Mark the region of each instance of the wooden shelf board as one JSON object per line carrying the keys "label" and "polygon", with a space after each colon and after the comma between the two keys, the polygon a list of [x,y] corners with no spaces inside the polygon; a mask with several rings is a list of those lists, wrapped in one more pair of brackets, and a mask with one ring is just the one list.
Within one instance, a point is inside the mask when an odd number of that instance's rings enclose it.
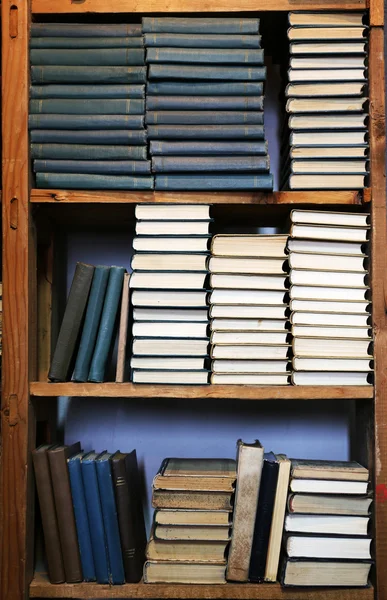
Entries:
{"label": "wooden shelf board", "polygon": [[184,386],[178,385],[156,385],[124,383],[79,383],[69,382],[63,383],[31,382],[30,387],[31,396],[40,397],[71,396],[76,397],[109,397],[142,398],[222,399],[255,400],[268,400],[275,399],[298,400],[333,399],[341,400],[373,398],[373,386],[254,386],[232,385],[188,385]]}

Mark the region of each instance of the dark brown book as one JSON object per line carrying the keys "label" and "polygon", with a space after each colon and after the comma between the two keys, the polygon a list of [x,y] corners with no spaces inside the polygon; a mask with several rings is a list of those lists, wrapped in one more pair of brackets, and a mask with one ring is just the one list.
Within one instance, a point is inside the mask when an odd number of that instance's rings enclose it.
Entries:
{"label": "dark brown book", "polygon": [[65,575],[56,512],[49,464],[48,460],[47,451],[56,447],[51,445],[42,445],[32,451],[32,455],[38,496],[42,522],[49,578],[51,583],[61,583],[65,582]]}
{"label": "dark brown book", "polygon": [[111,457],[112,469],[119,525],[120,535],[124,566],[125,578],[128,583],[138,583],[141,579],[145,560],[146,534],[142,501],[142,492],[135,449],[130,453],[122,453],[118,451]]}
{"label": "dark brown book", "polygon": [[79,442],[69,446],[56,446],[47,451],[49,463],[54,497],[64,566],[66,582],[70,583],[79,582],[83,580],[76,527],[72,499],[68,469],[67,464],[67,459],[82,450]]}

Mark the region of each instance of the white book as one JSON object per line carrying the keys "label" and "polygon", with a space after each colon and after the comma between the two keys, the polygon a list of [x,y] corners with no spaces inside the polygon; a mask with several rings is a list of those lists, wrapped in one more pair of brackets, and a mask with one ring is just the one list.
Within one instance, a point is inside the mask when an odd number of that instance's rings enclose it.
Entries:
{"label": "white book", "polygon": [[182,370],[186,371],[195,370],[204,370],[204,358],[196,357],[179,357],[175,358],[170,356],[165,358],[155,356],[145,357],[133,356],[131,359],[131,368],[134,369],[161,370]]}
{"label": "white book", "polygon": [[370,327],[350,327],[346,326],[342,327],[338,326],[297,325],[293,325],[292,330],[292,335],[295,337],[331,338],[350,339],[372,339]]}
{"label": "white book", "polygon": [[193,236],[189,237],[169,237],[147,236],[135,237],[133,240],[133,246],[134,250],[144,252],[207,252],[210,238],[206,237]]}
{"label": "white book", "polygon": [[290,113],[309,113],[350,112],[362,112],[368,99],[361,97],[339,97],[337,98],[290,98],[286,103],[286,110]]}
{"label": "white book", "polygon": [[251,305],[242,305],[238,306],[234,305],[227,305],[213,304],[210,309],[210,318],[239,319],[274,319],[283,320],[286,316],[287,306],[283,304],[278,306],[274,305],[270,306],[259,305],[255,306]]}
{"label": "white book", "polygon": [[365,271],[366,258],[363,256],[354,256],[318,254],[312,254],[291,252],[289,256],[289,264],[292,269],[307,269],[319,271],[333,271],[337,272],[341,271],[346,272],[359,272]]}
{"label": "white book", "polygon": [[283,581],[284,586],[302,586],[347,587],[356,586],[363,587],[367,586],[368,578],[372,563],[368,562],[321,561],[305,560],[298,559],[294,560],[288,559],[284,562]]}
{"label": "white book", "polygon": [[176,253],[172,254],[164,253],[137,253],[133,255],[131,266],[133,270],[154,271],[207,271],[208,254],[188,254]]}
{"label": "white book", "polygon": [[226,289],[228,288],[238,290],[284,290],[287,288],[286,283],[286,276],[274,275],[247,275],[225,274],[212,274],[210,278],[210,286],[214,289]]}
{"label": "white book", "polygon": [[[295,252],[317,254],[321,254],[353,256],[360,256],[365,257],[365,250],[367,250],[367,242],[358,243],[344,242],[340,240],[321,240],[299,239],[293,239],[289,238],[287,245],[288,252]],[[317,233],[313,230],[314,235]]]}
{"label": "white book", "polygon": [[205,273],[191,272],[143,272],[137,271],[132,274],[131,281],[131,285],[132,289],[194,289],[192,290],[199,289],[204,287],[207,274]]}
{"label": "white book", "polygon": [[329,326],[354,327],[361,327],[365,328],[371,326],[371,316],[365,313],[363,314],[346,314],[344,310],[342,313],[298,312],[297,311],[292,314],[290,319],[293,325],[312,325],[316,326],[320,325]]}
{"label": "white book", "polygon": [[250,258],[246,257],[242,258],[212,256],[209,261],[209,271],[212,273],[221,273],[252,274],[259,274],[278,275],[285,272],[286,262],[281,258]]}
{"label": "white book", "polygon": [[207,334],[208,323],[204,322],[191,322],[134,322],[133,324],[132,331],[133,337],[176,338],[186,337],[187,338],[204,338]]}
{"label": "white book", "polygon": [[371,385],[368,374],[363,372],[357,373],[359,372],[306,372],[298,371],[292,373],[292,381],[294,385],[309,385],[313,386],[317,385],[326,386],[362,386]]}
{"label": "white book", "polygon": [[292,299],[290,303],[290,309],[293,311],[299,311],[315,313],[319,312],[324,313],[339,313],[360,314],[369,316],[369,309],[370,305],[368,301],[364,300],[360,301],[323,301],[303,299]]}
{"label": "white book", "polygon": [[290,148],[289,155],[291,159],[334,159],[363,158],[367,157],[368,150],[366,146],[342,146],[320,147],[308,147],[296,146]]}
{"label": "white book", "polygon": [[137,235],[178,235],[182,236],[187,235],[208,235],[209,231],[209,221],[195,221],[191,220],[181,221],[164,221],[137,221],[135,231]]}
{"label": "white book", "polygon": [[292,343],[294,356],[298,357],[347,358],[366,358],[372,356],[372,345],[368,339],[343,339],[305,338],[297,337],[293,339]]}
{"label": "white book", "polygon": [[296,269],[292,268],[290,274],[290,281],[292,285],[309,286],[335,287],[348,288],[363,288],[367,286],[368,275],[363,272],[344,272],[324,271],[306,270]]}
{"label": "white book", "polygon": [[261,304],[264,305],[283,305],[285,301],[285,295],[283,291],[263,290],[246,290],[224,289],[218,289],[211,292],[210,297],[210,304],[244,305],[242,304],[253,305]]}
{"label": "white book", "polygon": [[367,146],[367,133],[363,131],[345,131],[319,132],[317,136],[313,130],[312,132],[300,131],[293,131],[290,135],[290,144],[297,146],[309,146],[313,147],[336,146]]}
{"label": "white book", "polygon": [[351,289],[347,288],[340,288],[296,285],[292,285],[289,292],[291,299],[339,301],[351,301],[358,302],[366,300],[369,290],[366,288],[355,288]]}
{"label": "white book", "polygon": [[289,24],[292,26],[323,27],[349,27],[362,26],[364,21],[364,12],[314,12],[302,11],[304,12],[289,12]]}
{"label": "white book", "polygon": [[320,226],[316,224],[304,224],[292,223],[290,234],[292,238],[306,238],[308,239],[341,241],[346,242],[358,242],[363,243],[367,241],[369,227],[351,227],[327,226]]}
{"label": "white book", "polygon": [[359,227],[363,229],[369,229],[370,215],[369,213],[362,213],[340,212],[327,211],[307,210],[295,209],[291,211],[290,218],[292,223],[322,226],[353,227]]}
{"label": "white book", "polygon": [[370,549],[372,538],[356,538],[350,537],[348,538],[296,536],[289,536],[286,542],[286,550],[289,557],[316,558],[358,559],[371,559]]}
{"label": "white book", "polygon": [[190,204],[137,204],[135,208],[135,218],[141,220],[166,220],[170,221],[181,220],[210,220],[210,205],[206,205],[202,204],[198,205]]}
{"label": "white book", "polygon": [[356,189],[362,189],[365,184],[365,175],[324,175],[291,175],[289,179],[289,188],[292,189],[306,190],[337,189],[349,190]]}
{"label": "white book", "polygon": [[348,68],[361,69],[366,67],[366,59],[364,55],[351,56],[339,55],[335,56],[330,56],[328,60],[326,57],[317,57],[313,56],[305,57],[296,57],[292,56],[290,59],[290,67],[294,69],[325,69],[329,66],[329,69],[344,69]]}
{"label": "white book", "polygon": [[211,251],[213,255],[219,256],[236,257],[241,256],[256,257],[286,258],[285,248],[287,239],[286,235],[265,234],[235,235],[219,234],[212,237]]}
{"label": "white book", "polygon": [[367,160],[317,160],[314,159],[310,160],[292,160],[290,167],[292,174],[332,174],[337,175],[337,173],[348,174],[358,174],[365,175],[368,171],[368,165]]}
{"label": "white book", "polygon": [[290,54],[295,55],[320,54],[337,54],[341,55],[346,54],[357,54],[361,55],[366,53],[366,43],[361,41],[355,42],[342,42],[338,41],[336,42],[330,41],[325,43],[323,42],[294,42],[290,43]]}
{"label": "white book", "polygon": [[167,292],[160,291],[154,292],[148,290],[144,291],[138,290],[134,290],[132,294],[132,305],[135,307],[165,307],[170,308],[175,307],[179,308],[186,307],[207,307],[207,291],[189,291],[181,292],[177,291]]}
{"label": "white book", "polygon": [[204,385],[208,383],[208,372],[204,371],[157,371],[153,370],[149,371],[143,370],[133,370],[133,383],[167,384],[175,384],[182,385],[193,384]]}
{"label": "white book", "polygon": [[145,308],[133,307],[133,321],[163,321],[208,322],[208,309],[202,309],[154,308],[143,307]]}
{"label": "white book", "polygon": [[[367,117],[366,113],[356,114],[345,113],[347,114],[333,114],[319,115],[315,114],[305,115],[294,115],[290,116],[288,121],[290,129],[303,130],[338,129],[361,129],[366,127],[366,121]],[[341,73],[341,70],[337,71]]]}
{"label": "white book", "polygon": [[169,356],[176,357],[183,356],[192,357],[194,356],[203,357],[208,354],[208,349],[209,339],[176,339],[172,338],[166,339],[151,339],[135,338],[133,341],[133,347],[132,351],[133,355],[144,356]]}
{"label": "white book", "polygon": [[289,352],[289,345],[276,346],[254,345],[214,345],[211,349],[211,358],[216,359],[252,360],[287,360]]}
{"label": "white book", "polygon": [[228,319],[216,318],[211,321],[210,327],[212,331],[284,331],[286,328],[287,322],[286,318],[273,320],[267,319]]}
{"label": "white book", "polygon": [[368,490],[368,480],[364,481],[340,480],[315,479],[291,478],[290,481],[290,491],[294,492],[303,493],[329,494],[352,495],[366,495]]}
{"label": "white book", "polygon": [[213,373],[211,376],[211,384],[242,385],[290,385],[290,378],[289,374],[274,374],[270,375],[260,374],[223,374]]}
{"label": "white book", "polygon": [[361,25],[359,26],[351,26],[343,27],[339,26],[335,27],[312,27],[306,26],[290,27],[288,30],[288,36],[289,40],[362,40],[366,37],[367,29]]}
{"label": "white book", "polygon": [[233,331],[229,332],[225,331],[213,331],[211,335],[211,343],[214,344],[257,344],[276,345],[287,344],[289,337],[289,332],[286,331],[282,332],[268,332],[264,331],[254,332],[243,332]]}
{"label": "white book", "polygon": [[303,358],[295,357],[293,360],[293,367],[295,371],[314,371],[320,374],[325,371],[330,372],[344,372],[367,373],[372,370],[372,361],[369,359],[352,359],[330,358]]}
{"label": "white book", "polygon": [[289,69],[288,74],[289,80],[290,82],[335,81],[353,81],[366,82],[366,72],[364,68],[356,69],[330,69]]}
{"label": "white book", "polygon": [[311,533],[343,535],[367,535],[368,528],[370,517],[331,515],[315,515],[287,514],[285,521],[285,531],[301,533]]}
{"label": "white book", "polygon": [[211,369],[213,373],[221,373],[225,374],[236,373],[261,374],[279,373],[283,374],[287,372],[289,364],[289,361],[285,360],[225,360],[220,359],[212,361]]}

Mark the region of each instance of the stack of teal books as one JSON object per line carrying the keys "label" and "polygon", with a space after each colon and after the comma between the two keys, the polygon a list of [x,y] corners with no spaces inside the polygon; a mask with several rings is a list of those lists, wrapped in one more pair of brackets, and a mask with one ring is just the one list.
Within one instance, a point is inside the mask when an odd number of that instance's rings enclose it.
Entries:
{"label": "stack of teal books", "polygon": [[272,190],[273,178],[269,171],[269,160],[264,128],[263,96],[266,71],[259,32],[259,18],[164,18],[144,17],[142,21],[148,69],[146,119],[156,190],[246,190],[253,189]]}
{"label": "stack of teal books", "polygon": [[144,122],[146,69],[141,24],[116,24],[112,25],[49,23],[33,23],[31,30],[30,52],[31,68],[31,79],[29,124],[31,140],[31,153],[37,188],[110,189],[153,189],[153,179],[147,155],[147,136]]}

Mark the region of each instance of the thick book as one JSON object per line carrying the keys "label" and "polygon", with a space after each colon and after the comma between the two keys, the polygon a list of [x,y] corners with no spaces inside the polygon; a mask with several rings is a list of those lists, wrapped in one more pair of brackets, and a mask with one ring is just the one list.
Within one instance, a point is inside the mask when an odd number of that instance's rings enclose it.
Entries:
{"label": "thick book", "polygon": [[224,492],[193,492],[162,490],[155,490],[152,495],[152,505],[154,508],[167,509],[183,509],[206,510],[218,511],[219,510],[232,512],[232,504],[233,494]]}
{"label": "thick book", "polygon": [[217,125],[223,125],[244,124],[248,125],[255,124],[263,125],[263,111],[256,111],[250,110],[245,112],[237,110],[237,111],[232,110],[228,111],[218,110],[198,110],[194,111],[184,110],[176,110],[153,111],[147,110],[146,117],[146,123],[149,125],[202,125],[206,124]]}
{"label": "thick book", "polygon": [[213,304],[210,309],[210,317],[214,319],[216,318],[223,319],[272,319],[285,320],[287,310],[287,306],[285,304],[277,306],[273,305],[272,306],[268,305],[227,305]]}
{"label": "thick book", "polygon": [[288,122],[290,129],[301,130],[326,130],[339,128],[343,130],[348,129],[362,129],[366,127],[368,117],[365,112],[352,114],[348,111],[343,115],[336,110],[337,114],[301,114],[291,115],[288,120]]}
{"label": "thick book", "polygon": [[289,255],[289,267],[296,269],[308,269],[318,271],[344,272],[345,273],[365,272],[368,262],[367,258],[363,256],[347,256],[320,254],[312,254],[291,252]]}
{"label": "thick book", "polygon": [[[369,229],[369,225],[356,227],[333,225],[328,225],[318,224],[318,222],[312,222],[311,224],[294,222],[291,227],[290,234],[291,238],[305,238],[311,240],[321,240],[347,242],[354,242],[363,243],[367,241]],[[315,218],[319,218],[317,214]]]}
{"label": "thick book", "polygon": [[207,140],[209,141],[187,141],[183,142],[175,141],[150,141],[150,153],[152,157],[159,156],[170,156],[174,157],[191,156],[202,156],[207,159],[210,155],[220,157],[224,155],[238,156],[239,155],[251,155],[264,156],[268,154],[268,149],[267,142],[263,141],[252,142],[234,141],[224,142]]}
{"label": "thick book", "polygon": [[208,354],[208,345],[209,341],[207,338],[201,339],[169,338],[150,338],[152,339],[135,338],[133,341],[133,355],[164,356],[169,356],[176,357],[183,356],[192,357],[196,356],[201,357],[206,357]]}
{"label": "thick book", "polygon": [[348,301],[358,303],[367,300],[369,296],[369,291],[366,287],[358,288],[354,288],[349,292],[349,288],[329,287],[324,287],[301,285],[292,285],[290,288],[289,293],[291,300],[295,299],[299,300],[334,301]]}
{"label": "thick book", "polygon": [[301,493],[336,494],[345,495],[365,495],[368,491],[368,480],[349,480],[345,479],[341,480],[334,479],[330,480],[325,480],[318,478],[295,478],[291,477],[290,484],[290,491]]}
{"label": "thick book", "polygon": [[83,577],[78,542],[72,499],[69,475],[67,464],[67,460],[81,451],[80,443],[78,442],[70,446],[53,446],[47,452],[49,464],[59,532],[65,573],[67,583],[74,583],[82,581]]}
{"label": "thick book", "polygon": [[136,583],[141,580],[143,564],[145,560],[146,534],[142,501],[142,494],[136,451],[128,453],[115,452],[111,457],[111,465],[116,502],[125,578],[128,583]]}
{"label": "thick book", "polygon": [[254,275],[258,274],[265,275],[277,275],[284,274],[287,270],[287,263],[281,258],[270,258],[251,257],[241,258],[243,257],[212,256],[209,261],[209,270],[211,273],[232,274],[249,274]]}
{"label": "thick book", "polygon": [[249,344],[256,345],[262,344],[269,345],[280,345],[288,343],[291,337],[288,331],[277,331],[273,332],[261,331],[213,331],[211,335],[211,343],[220,345],[224,344],[229,345],[245,345]]}
{"label": "thick book", "polygon": [[[287,249],[291,252],[297,252],[313,254],[336,255],[362,256],[364,258],[367,248],[367,244],[363,242],[358,243],[344,242],[339,239],[335,241],[332,239],[328,240],[327,237],[324,241],[320,235],[320,239],[288,239],[287,244]],[[328,236],[332,238],[332,235]]]}
{"label": "thick book", "polygon": [[237,191],[250,190],[272,190],[274,183],[272,174],[237,174],[233,175],[229,174],[209,175],[199,175],[195,174],[177,175],[156,175],[155,180],[155,190],[202,190],[211,191],[233,190]]}
{"label": "thick book", "polygon": [[288,19],[291,26],[323,27],[349,27],[360,26],[365,23],[365,14],[361,12],[315,12],[303,11],[301,12],[289,12]]}
{"label": "thick book", "polygon": [[223,561],[221,564],[211,563],[183,562],[179,560],[175,562],[169,560],[164,562],[157,560],[146,560],[144,567],[144,583],[171,583],[194,584],[222,584],[226,583],[225,574],[225,565]]}
{"label": "thick book", "polygon": [[290,135],[290,144],[293,146],[301,146],[322,147],[326,146],[330,147],[353,146],[367,146],[368,140],[367,133],[361,130],[359,131],[336,131],[338,130],[329,132],[320,131],[317,137],[315,132],[301,131],[293,131]]}
{"label": "thick book", "polygon": [[122,291],[125,269],[124,267],[111,266],[109,275],[97,337],[90,365],[88,380],[95,382],[104,382],[108,359],[111,349]]}
{"label": "thick book", "polygon": [[156,539],[164,540],[179,541],[229,541],[230,537],[230,526],[226,525],[225,527],[217,526],[214,527],[209,525],[203,526],[198,525],[194,527],[190,526],[182,526],[176,525],[172,527],[163,525],[156,524],[154,530],[154,535]]}
{"label": "thick book", "polygon": [[142,27],[140,23],[122,24],[111,24],[59,23],[31,23],[31,37],[124,37],[128,36],[133,37],[138,37],[142,35]]}
{"label": "thick book", "polygon": [[372,498],[367,496],[344,496],[328,494],[307,494],[291,493],[288,498],[288,513],[326,515],[339,515],[362,516],[368,516],[370,512],[370,507],[372,503]]}
{"label": "thick book", "polygon": [[287,329],[287,321],[285,318],[276,320],[264,319],[249,319],[237,318],[235,319],[219,318],[212,319],[210,327],[211,331],[226,332],[234,331],[245,332],[254,332],[263,331],[267,332],[276,331],[283,331]]}
{"label": "thick book", "polygon": [[[137,253],[132,256],[131,267],[133,270],[142,271],[199,271],[207,272],[208,254],[193,254],[176,253],[172,254],[160,253]],[[171,314],[169,319],[160,319],[163,320],[176,320],[173,314]],[[191,318],[182,318],[180,316],[177,320],[188,320]],[[160,320],[153,318],[149,320]],[[155,317],[158,315],[152,315]]]}
{"label": "thick book", "polygon": [[69,189],[111,189],[130,190],[135,189],[152,190],[154,187],[154,178],[151,176],[116,176],[96,174],[83,174],[75,173],[71,174],[63,173],[36,173],[36,183],[38,188]]}
{"label": "thick book", "polygon": [[266,374],[226,373],[213,373],[211,377],[211,384],[232,385],[288,385],[290,382],[289,374]]}
{"label": "thick book", "polygon": [[192,289],[192,290],[204,288],[207,278],[207,273],[189,272],[143,272],[137,271],[132,274],[131,285],[132,289],[188,289]]}
{"label": "thick book", "polygon": [[366,82],[366,69],[361,68],[359,69],[289,69],[288,74],[289,81],[291,82],[334,81],[353,81]]}
{"label": "thick book", "polygon": [[97,99],[52,98],[54,99],[47,98],[45,99],[31,99],[29,105],[30,114],[63,114],[67,115],[74,114],[78,115],[82,114],[89,115],[143,115],[145,111],[145,101],[142,99]]}
{"label": "thick book", "polygon": [[87,512],[84,486],[82,478],[81,467],[81,460],[85,454],[81,452],[70,457],[67,461],[71,490],[78,540],[80,556],[84,580],[88,582],[96,580],[94,562],[88,517]]}
{"label": "thick book", "polygon": [[191,96],[162,95],[158,96],[148,96],[146,103],[147,110],[185,110],[221,110],[263,111],[263,96],[221,96],[217,95],[209,96]]}
{"label": "thick book", "polygon": [[278,258],[285,260],[286,256],[285,247],[286,249],[287,235],[277,234],[218,234],[212,237],[211,250],[212,256],[229,257],[233,258],[237,257]]}
{"label": "thick book", "polygon": [[180,322],[182,321],[160,322],[134,322],[132,330],[134,337],[148,337],[163,338],[171,337],[201,338],[207,337],[207,322]]}
{"label": "thick book", "polygon": [[142,129],[144,126],[144,117],[141,115],[123,115],[87,114],[29,114],[29,127],[32,129],[76,129],[78,128],[99,130],[100,129]]}
{"label": "thick book", "polygon": [[294,586],[351,587],[364,587],[368,585],[368,578],[372,563],[363,561],[347,561],[341,560],[330,561],[326,560],[322,561],[311,560],[293,559],[286,558],[282,564],[281,583],[284,586]]}
{"label": "thick book", "polygon": [[370,517],[330,515],[311,515],[287,514],[285,521],[285,531],[295,533],[325,534],[340,535],[367,535],[370,519]]}
{"label": "thick book", "polygon": [[122,294],[121,303],[120,320],[118,338],[117,363],[116,370],[116,382],[123,383],[126,376],[126,356],[127,338],[129,315],[129,309],[130,277],[131,277],[130,273],[125,273],[124,276]]}
{"label": "thick book", "polygon": [[361,373],[351,372],[331,372],[327,371],[323,373],[319,370],[315,372],[292,372],[292,382],[294,385],[298,385],[345,386],[345,385],[352,386],[360,385],[361,386],[371,385],[373,382],[373,378],[370,374],[362,372]]}
{"label": "thick book", "polygon": [[321,286],[330,287],[351,288],[349,289],[366,287],[368,282],[368,275],[365,271],[361,272],[349,272],[323,271],[307,269],[300,269],[292,268],[290,272],[290,283],[293,285],[300,285]]}
{"label": "thick book", "polygon": [[370,327],[330,326],[304,325],[293,325],[291,330],[294,337],[303,337],[326,338],[332,337],[338,339],[372,339],[372,330]]}
{"label": "thick book", "polygon": [[[70,143],[32,143],[30,147],[30,155],[32,159],[44,159],[50,163],[54,161],[62,161],[66,160],[71,162],[76,161],[77,165],[79,160],[87,161],[136,161],[146,161],[147,157],[147,151],[145,146],[131,146],[99,145]],[[143,142],[146,143],[145,137]]]}
{"label": "thick book", "polygon": [[194,140],[205,140],[244,139],[264,140],[265,132],[263,125],[246,125],[238,124],[230,125],[226,124],[222,125],[156,125],[148,124],[147,129],[149,140]]}
{"label": "thick book", "polygon": [[[49,156],[37,156],[34,158],[77,158],[84,159],[89,156],[94,159],[108,158],[115,159],[122,159],[127,158],[141,160],[145,160],[147,156],[146,148],[147,134],[145,129],[129,130],[90,130],[86,129],[82,130],[42,129],[33,129],[29,131],[32,144],[51,145],[55,146],[55,156],[51,151]],[[68,146],[63,151],[63,155],[59,152],[58,145]],[[74,148],[73,153],[70,151],[69,144]],[[88,153],[87,146],[90,146],[90,156]],[[124,151],[122,145],[126,146]],[[135,149],[134,146],[140,146]]]}
{"label": "thick book", "polygon": [[125,36],[119,37],[73,37],[69,36],[67,37],[43,36],[41,37],[31,37],[30,42],[30,49],[100,49],[102,48],[108,50],[116,48],[142,48],[144,44],[143,36],[131,37]]}
{"label": "thick book", "polygon": [[62,554],[57,517],[47,451],[54,447],[48,443],[40,446],[32,451],[32,457],[34,468],[36,485],[38,496],[43,529],[44,539],[47,561],[49,579],[51,584],[64,583],[66,579]]}
{"label": "thick book", "polygon": [[334,212],[330,211],[306,210],[295,209],[291,211],[290,218],[292,223],[322,226],[353,227],[364,229],[369,229],[370,225],[370,213]]}
{"label": "thick book", "polygon": [[137,370],[150,370],[154,369],[158,371],[171,371],[169,370],[175,371],[179,370],[184,371],[200,371],[205,369],[206,358],[202,357],[155,357],[157,356],[143,357],[133,356],[130,362],[131,368]]}
{"label": "thick book", "polygon": [[187,291],[181,292],[177,291],[169,292],[155,291],[157,292],[136,290],[132,294],[132,304],[134,307],[169,308],[207,308],[207,291]]}
{"label": "thick book", "polygon": [[135,251],[144,252],[194,252],[206,253],[208,249],[210,237],[206,236],[196,236],[184,237],[175,235],[177,236],[138,236],[133,239],[133,247]]}
{"label": "thick book", "polygon": [[368,30],[364,25],[343,27],[339,26],[335,27],[312,27],[308,26],[304,26],[290,27],[288,30],[288,36],[289,40],[322,40],[326,41],[331,40],[362,40],[366,37]]}
{"label": "thick book", "polygon": [[366,158],[368,150],[366,146],[356,146],[352,147],[346,146],[318,147],[296,147],[298,146],[290,148],[289,155],[290,159],[343,159],[362,158]]}
{"label": "thick book", "polygon": [[363,95],[365,91],[365,85],[360,82],[339,82],[313,83],[296,83],[288,84],[285,90],[285,96],[288,97],[304,99],[305,98],[329,98],[333,96],[338,98],[348,96],[359,97]]}
{"label": "thick book", "polygon": [[293,339],[293,349],[294,355],[298,357],[347,358],[366,358],[372,355],[372,344],[370,339],[337,339],[333,338],[329,339],[319,338],[303,338],[299,337]]}
{"label": "thick book", "polygon": [[232,49],[224,48],[220,49],[212,48],[180,48],[148,47],[146,53],[146,64],[160,63],[164,66],[169,64],[184,63],[183,70],[187,64],[209,64],[214,65],[218,64],[239,65],[247,66],[248,65],[264,65],[264,51],[261,49]]}
{"label": "thick book", "polygon": [[146,556],[147,560],[156,560],[171,561],[172,560],[197,562],[201,561],[210,563],[213,562],[225,562],[225,551],[229,541],[191,541],[189,542],[180,540],[174,541],[156,539],[152,531],[147,547]]}
{"label": "thick book", "polygon": [[172,221],[162,220],[158,221],[154,220],[139,220],[136,222],[135,231],[136,235],[147,235],[151,236],[156,235],[174,235],[183,236],[187,235],[200,236],[207,236],[209,233],[210,221],[203,220],[195,221],[190,219],[188,220]]}
{"label": "thick book", "polygon": [[335,326],[348,327],[368,327],[372,325],[371,316],[365,312],[361,314],[351,313],[347,314],[344,309],[342,313],[306,312],[299,311],[293,312],[290,318],[291,323],[295,325]]}
{"label": "thick book", "polygon": [[371,559],[370,547],[372,539],[365,537],[341,537],[317,536],[295,535],[289,535],[285,541],[285,546],[287,553],[290,558],[313,558],[336,559]]}
{"label": "thick book", "polygon": [[337,98],[292,98],[286,101],[286,112],[291,113],[345,113],[360,112],[364,110],[368,101],[368,98],[358,97],[339,97]]}
{"label": "thick book", "polygon": [[[288,286],[286,274],[279,275],[251,274],[239,274],[233,273],[229,274],[221,273],[219,274],[215,273],[210,275],[210,284],[211,288],[216,289],[255,290],[263,291],[266,290],[286,290]],[[293,269],[291,273],[295,272]],[[313,285],[312,281],[310,284]]]}
{"label": "thick book", "polygon": [[254,345],[251,344],[247,345],[214,345],[211,349],[211,358],[216,359],[249,360],[275,360],[284,361],[288,359],[290,349],[288,345]]}
{"label": "thick book", "polygon": [[30,85],[30,98],[35,99],[52,99],[57,98],[61,99],[70,98],[80,99],[84,98],[91,99],[118,99],[145,98],[145,85],[127,85],[121,84],[113,85],[81,85],[83,84],[75,85],[47,84],[49,85]]}
{"label": "thick book", "polygon": [[[46,65],[40,66],[36,65],[32,65],[30,70],[31,80],[31,84],[67,84],[75,84],[79,83],[83,85],[90,83],[95,84],[111,84],[146,83],[146,76],[147,70],[145,66],[133,66],[129,67],[119,66],[82,66]],[[77,52],[78,56],[81,53]]]}
{"label": "thick book", "polygon": [[151,171],[151,161],[143,160],[61,160],[35,159],[33,163],[34,172],[41,173],[54,173],[101,174],[106,174],[110,176],[131,174],[150,175]]}
{"label": "thick book", "polygon": [[216,34],[206,33],[194,37],[188,33],[144,33],[144,44],[147,48],[151,47],[162,48],[164,47],[169,48],[204,48],[208,49],[219,48],[227,49],[232,48],[244,49],[245,48],[261,48],[261,36],[256,34]]}
{"label": "thick book", "polygon": [[148,70],[148,76],[150,80],[176,79],[177,80],[213,80],[252,81],[265,81],[266,77],[266,66],[256,66],[246,67],[236,66],[232,68],[225,66],[213,66],[165,64],[150,64]]}
{"label": "thick book", "polygon": [[65,312],[60,329],[49,371],[48,378],[52,381],[66,381],[69,374],[82,324],[92,282],[94,271],[94,266],[83,263],[77,263],[72,283],[67,301]]}
{"label": "thick book", "polygon": [[301,358],[295,357],[293,360],[293,367],[294,371],[311,371],[318,372],[319,370],[321,376],[324,374],[320,372],[346,372],[367,373],[373,370],[373,361],[370,359],[357,359],[327,358],[323,359],[319,358]]}
{"label": "thick book", "polygon": [[[329,61],[329,68],[335,69],[348,68],[365,68],[367,65],[367,60],[365,56],[360,54],[361,55],[349,56],[342,55],[336,56],[330,56]],[[290,59],[290,68],[297,69],[327,69],[327,64],[326,57],[312,56],[305,57],[293,56]]]}
{"label": "thick book", "polygon": [[160,524],[166,526],[199,526],[203,527],[208,526],[213,527],[217,526],[224,527],[231,527],[230,514],[228,511],[223,511],[219,510],[215,511],[198,510],[168,509],[160,509],[155,511],[154,516],[154,520],[156,524]]}
{"label": "thick book", "polygon": [[178,17],[142,17],[142,29],[144,33],[174,33],[197,34],[258,34],[260,22],[257,18],[208,18]]}
{"label": "thick book", "polygon": [[145,61],[145,50],[142,48],[106,48],[82,49],[81,53],[78,49],[30,49],[30,60],[32,66],[94,66],[98,67],[105,66],[121,66],[144,65]]}
{"label": "thick book", "polygon": [[178,205],[178,212],[175,204],[137,204],[135,207],[135,216],[137,220],[154,221],[166,221],[170,222],[179,221],[210,221],[211,219],[210,215],[211,205],[201,204],[182,204]]}
{"label": "thick book", "polygon": [[185,371],[181,370],[175,371],[169,371],[165,370],[161,371],[153,370],[134,370],[132,379],[133,383],[139,383],[175,385],[204,385],[208,384],[208,371]]}
{"label": "thick book", "polygon": [[174,81],[149,81],[147,84],[147,97],[165,95],[177,96],[181,95],[186,96],[194,94],[196,96],[229,96],[233,95],[240,96],[263,96],[263,82],[241,81],[231,81],[221,82],[223,81],[210,82],[200,81],[196,82]]}
{"label": "thick book", "polygon": [[152,159],[152,171],[156,173],[205,172],[209,172],[213,173],[220,172],[244,172],[265,173],[269,171],[270,165],[270,161],[268,156],[263,157],[255,156],[205,156],[201,157],[193,156],[154,156]]}
{"label": "thick book", "polygon": [[285,295],[284,291],[274,290],[252,290],[248,289],[242,290],[231,289],[217,289],[212,291],[210,298],[210,304],[241,305],[266,305],[283,306],[285,303]]}
{"label": "thick book", "polygon": [[264,454],[263,446],[257,441],[251,444],[247,444],[239,440],[237,450],[237,483],[236,488],[232,536],[226,574],[227,580],[236,581],[248,581],[249,573],[249,567],[253,538],[254,525],[258,501]]}
{"label": "thick book", "polygon": [[289,44],[289,48],[290,54],[297,55],[314,54],[318,55],[335,54],[350,54],[365,55],[366,51],[366,41],[339,41],[331,42],[333,41],[321,42],[304,42],[296,41]]}
{"label": "thick book", "polygon": [[218,359],[213,361],[212,360],[211,369],[213,373],[222,374],[267,374],[265,375],[286,373],[289,363],[287,360],[226,360]]}
{"label": "thick book", "polygon": [[217,492],[215,491],[233,492],[236,478],[236,465],[235,460],[229,459],[215,459],[175,458],[166,458],[163,461],[158,472],[153,480],[152,489],[199,491]]}

